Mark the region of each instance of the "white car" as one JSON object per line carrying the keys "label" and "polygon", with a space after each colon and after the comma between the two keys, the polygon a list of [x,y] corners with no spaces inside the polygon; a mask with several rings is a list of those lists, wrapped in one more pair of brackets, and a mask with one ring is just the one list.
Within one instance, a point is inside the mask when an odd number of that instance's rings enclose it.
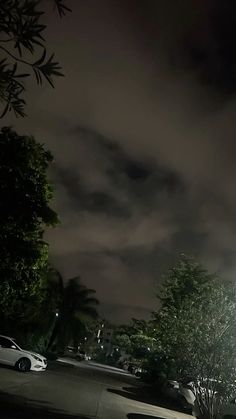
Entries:
{"label": "white car", "polygon": [[86,354],[85,351],[71,346],[68,346],[66,350],[63,355],[64,356],[75,359],[79,361],[83,361],[84,360],[86,361],[91,360],[91,357]]}
{"label": "white car", "polygon": [[182,384],[177,381],[170,380],[165,383],[162,389],[162,393],[167,397],[174,400],[179,404],[181,405],[183,409],[188,410],[192,410],[195,400],[195,396],[192,388],[190,384]]}
{"label": "white car", "polygon": [[14,366],[19,371],[23,372],[27,372],[31,370],[34,371],[44,371],[47,367],[47,359],[41,355],[30,351],[25,350],[19,347],[19,346],[14,339],[6,336],[0,335],[0,364],[6,364],[4,365]]}

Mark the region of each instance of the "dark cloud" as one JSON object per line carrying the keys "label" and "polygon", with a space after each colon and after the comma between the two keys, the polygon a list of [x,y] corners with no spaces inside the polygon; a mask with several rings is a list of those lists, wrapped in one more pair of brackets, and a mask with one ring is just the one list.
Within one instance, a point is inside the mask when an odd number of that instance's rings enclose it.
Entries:
{"label": "dark cloud", "polygon": [[60,22],[50,15],[49,21],[48,39],[64,67],[66,78],[57,81],[55,92],[46,87],[40,90],[32,86],[28,98],[29,104],[27,120],[9,121],[21,132],[33,134],[51,149],[56,159],[50,174],[56,187],[55,205],[61,220],[61,225],[47,235],[51,248],[51,258],[66,277],[80,273],[87,285],[96,288],[102,304],[101,312],[113,320],[123,320],[133,316],[146,316],[156,305],[155,294],[161,283],[163,273],[181,252],[191,253],[225,278],[234,279],[236,266],[235,257],[235,162],[235,93],[236,81],[234,45],[235,33],[235,7],[232,1],[169,0],[129,1],[104,0],[70,1],[73,13]]}
{"label": "dark cloud", "polygon": [[199,36],[198,31],[195,36],[189,40],[186,39],[185,46],[188,46],[188,53],[193,67],[198,69],[201,82],[209,85],[213,88],[217,88],[220,94],[231,95],[235,92],[236,86],[236,68],[235,47],[236,25],[236,4],[230,0],[220,1],[208,2],[207,19],[207,26],[203,32],[204,36]]}

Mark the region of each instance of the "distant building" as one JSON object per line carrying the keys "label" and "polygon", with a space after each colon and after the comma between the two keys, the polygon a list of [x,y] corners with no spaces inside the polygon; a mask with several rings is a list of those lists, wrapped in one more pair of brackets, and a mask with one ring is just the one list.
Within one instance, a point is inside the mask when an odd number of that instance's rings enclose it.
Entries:
{"label": "distant building", "polygon": [[113,330],[111,326],[107,325],[104,323],[102,323],[101,326],[98,331],[97,336],[97,341],[99,345],[100,343],[102,350],[103,348],[107,355],[110,355],[112,352],[113,347],[112,343],[113,335]]}

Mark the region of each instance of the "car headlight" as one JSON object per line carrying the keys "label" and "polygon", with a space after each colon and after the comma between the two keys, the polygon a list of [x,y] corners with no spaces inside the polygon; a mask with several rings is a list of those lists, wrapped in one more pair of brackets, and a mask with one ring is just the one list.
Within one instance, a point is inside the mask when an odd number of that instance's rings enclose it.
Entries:
{"label": "car headlight", "polygon": [[43,360],[38,357],[34,355],[31,356],[37,361],[42,362],[42,361]]}

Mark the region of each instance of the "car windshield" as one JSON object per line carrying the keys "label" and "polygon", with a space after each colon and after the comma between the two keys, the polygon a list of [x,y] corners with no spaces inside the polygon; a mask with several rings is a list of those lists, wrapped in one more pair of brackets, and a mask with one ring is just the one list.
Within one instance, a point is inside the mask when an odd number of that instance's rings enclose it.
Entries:
{"label": "car windshield", "polygon": [[17,342],[14,338],[12,339],[11,339],[13,344],[18,348],[21,349],[22,348],[21,345],[20,346],[18,339]]}

